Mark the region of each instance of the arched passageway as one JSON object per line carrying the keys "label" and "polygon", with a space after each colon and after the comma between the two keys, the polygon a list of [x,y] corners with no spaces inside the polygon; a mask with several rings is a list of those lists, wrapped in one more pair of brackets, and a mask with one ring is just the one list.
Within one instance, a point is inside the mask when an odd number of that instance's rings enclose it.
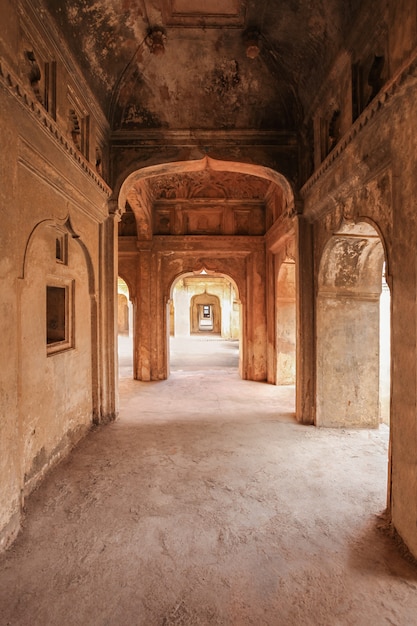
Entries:
{"label": "arched passageway", "polygon": [[228,276],[210,273],[204,269],[198,274],[188,274],[178,277],[171,286],[170,319],[170,371],[177,369],[197,370],[219,368],[234,370],[239,369],[240,353],[240,303],[237,286]]}
{"label": "arched passageway", "polygon": [[[241,311],[240,324],[241,331],[240,374],[245,380],[276,382],[276,367],[269,358],[268,336],[273,325],[265,306],[267,298],[266,271],[267,246],[270,250],[279,236],[276,224],[292,227],[293,195],[288,181],[280,174],[267,168],[243,163],[219,161],[206,157],[200,160],[145,167],[129,175],[121,186],[118,205],[123,215],[119,230],[119,267],[134,287],[135,309],[134,378],[145,381],[166,379],[169,374],[168,335],[196,331],[191,318],[179,320],[175,319],[175,304],[172,300],[171,286],[181,275],[198,275],[202,270],[213,276],[231,276],[238,290]],[[220,332],[223,337],[228,332],[224,325],[229,318],[222,309]],[[207,308],[209,319],[215,309]],[[214,306],[214,301],[205,303],[209,307]],[[187,332],[180,326],[189,326]],[[219,330],[213,326],[210,332]]]}
{"label": "arched passageway", "polygon": [[221,308],[219,297],[206,291],[204,294],[193,296],[190,307],[190,318],[191,334],[198,335],[209,333],[215,335],[219,335],[221,330],[222,314],[222,306]]}

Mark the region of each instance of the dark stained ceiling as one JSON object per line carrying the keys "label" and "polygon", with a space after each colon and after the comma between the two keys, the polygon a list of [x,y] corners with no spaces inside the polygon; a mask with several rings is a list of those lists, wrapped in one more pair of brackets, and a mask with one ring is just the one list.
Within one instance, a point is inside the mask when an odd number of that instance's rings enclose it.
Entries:
{"label": "dark stained ceiling", "polygon": [[[342,45],[350,24],[360,4],[357,0],[44,0],[50,12],[56,20],[109,119],[113,129],[137,129],[160,128],[173,130],[208,129],[296,130],[302,120],[304,110],[315,93],[330,60]],[[157,55],[149,46],[148,33],[158,26],[164,35],[165,54]],[[247,57],[244,36],[252,28],[259,32],[259,54],[254,58]]]}

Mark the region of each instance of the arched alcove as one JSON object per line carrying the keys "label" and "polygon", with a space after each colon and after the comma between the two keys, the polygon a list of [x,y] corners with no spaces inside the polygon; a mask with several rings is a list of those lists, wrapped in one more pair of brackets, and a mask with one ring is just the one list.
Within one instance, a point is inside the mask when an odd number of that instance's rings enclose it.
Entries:
{"label": "arched alcove", "polygon": [[97,315],[94,297],[94,274],[88,249],[78,236],[74,235],[69,220],[57,222],[46,220],[33,230],[26,248],[20,293],[20,317],[19,324],[22,330],[19,352],[21,361],[20,375],[22,381],[20,402],[22,419],[21,428],[25,445],[22,451],[22,469],[24,477],[21,493],[28,494],[50,465],[67,452],[97,418],[99,414],[97,372]]}
{"label": "arched alcove", "polygon": [[384,256],[384,248],[377,230],[369,223],[361,222],[356,224],[344,223],[328,242],[322,256],[318,278],[317,315],[317,407],[316,422],[318,426],[349,427],[378,427],[380,419],[380,302]]}

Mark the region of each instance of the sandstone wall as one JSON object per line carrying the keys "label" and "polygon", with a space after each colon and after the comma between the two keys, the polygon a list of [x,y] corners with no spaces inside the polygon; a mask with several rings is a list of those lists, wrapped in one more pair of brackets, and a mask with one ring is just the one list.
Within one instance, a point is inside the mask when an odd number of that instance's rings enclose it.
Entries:
{"label": "sandstone wall", "polygon": [[[109,189],[101,176],[96,150],[106,130],[104,119],[86,90],[82,89],[68,58],[63,55],[54,32],[41,33],[39,19],[23,4],[2,7],[3,24],[0,42],[0,170],[2,183],[0,187],[0,343],[1,398],[0,441],[0,548],[6,547],[18,532],[24,499],[50,467],[67,453],[93,423],[115,416],[114,390],[115,386],[112,339],[112,312],[104,305],[113,292],[113,270],[103,262],[109,255],[113,266],[113,220],[108,211]],[[76,115],[82,115],[81,126],[76,128]]]}
{"label": "sandstone wall", "polygon": [[[315,353],[310,360],[311,378],[316,386],[315,420],[328,425],[357,426],[361,424],[349,413],[355,393],[358,408],[369,397],[370,383],[375,393],[378,383],[373,350],[378,357],[378,320],[375,307],[379,296],[376,276],[385,260],[391,296],[391,446],[388,501],[394,526],[413,553],[417,556],[417,501],[416,338],[417,316],[415,251],[417,239],[414,199],[417,193],[415,170],[417,119],[416,91],[417,87],[417,20],[415,3],[405,1],[389,3],[386,13],[366,17],[355,32],[349,53],[345,50],[335,65],[328,84],[322,87],[313,116],[316,120],[315,172],[303,188],[304,215],[313,230],[313,283],[316,314],[314,321]],[[355,94],[352,67],[359,62],[364,67],[375,57],[384,57],[383,70],[374,95],[370,91],[375,74],[366,75],[362,87],[367,93]],[[341,114],[341,125],[328,154],[323,152],[323,123],[326,107],[331,106]],[[339,247],[332,270],[326,260],[330,245]],[[380,242],[378,256],[361,252]],[[372,425],[366,416],[369,405],[358,411],[367,426]],[[332,280],[323,279],[323,270],[335,272]],[[356,117],[353,107],[365,95]],[[337,398],[339,404],[325,405],[330,397]],[[373,19],[372,35],[366,26]]]}

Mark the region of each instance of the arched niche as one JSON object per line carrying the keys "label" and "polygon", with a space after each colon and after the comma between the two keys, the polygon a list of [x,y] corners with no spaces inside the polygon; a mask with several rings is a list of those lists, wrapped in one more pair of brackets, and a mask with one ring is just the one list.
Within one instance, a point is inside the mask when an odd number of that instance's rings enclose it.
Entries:
{"label": "arched niche", "polygon": [[318,426],[343,427],[377,427],[379,423],[380,319],[380,299],[384,258],[384,248],[377,230],[369,223],[361,222],[356,224],[344,223],[328,242],[323,252],[318,277],[317,316],[317,403],[316,422]]}
{"label": "arched niche", "polygon": [[61,456],[66,453],[99,416],[97,357],[97,316],[94,274],[90,255],[86,246],[78,235],[73,231],[69,220],[58,221],[46,220],[34,228],[27,243],[20,287],[20,313],[21,341],[19,350],[21,367],[20,374],[22,382],[21,402],[22,457],[24,481],[23,492],[27,495],[49,467]]}

